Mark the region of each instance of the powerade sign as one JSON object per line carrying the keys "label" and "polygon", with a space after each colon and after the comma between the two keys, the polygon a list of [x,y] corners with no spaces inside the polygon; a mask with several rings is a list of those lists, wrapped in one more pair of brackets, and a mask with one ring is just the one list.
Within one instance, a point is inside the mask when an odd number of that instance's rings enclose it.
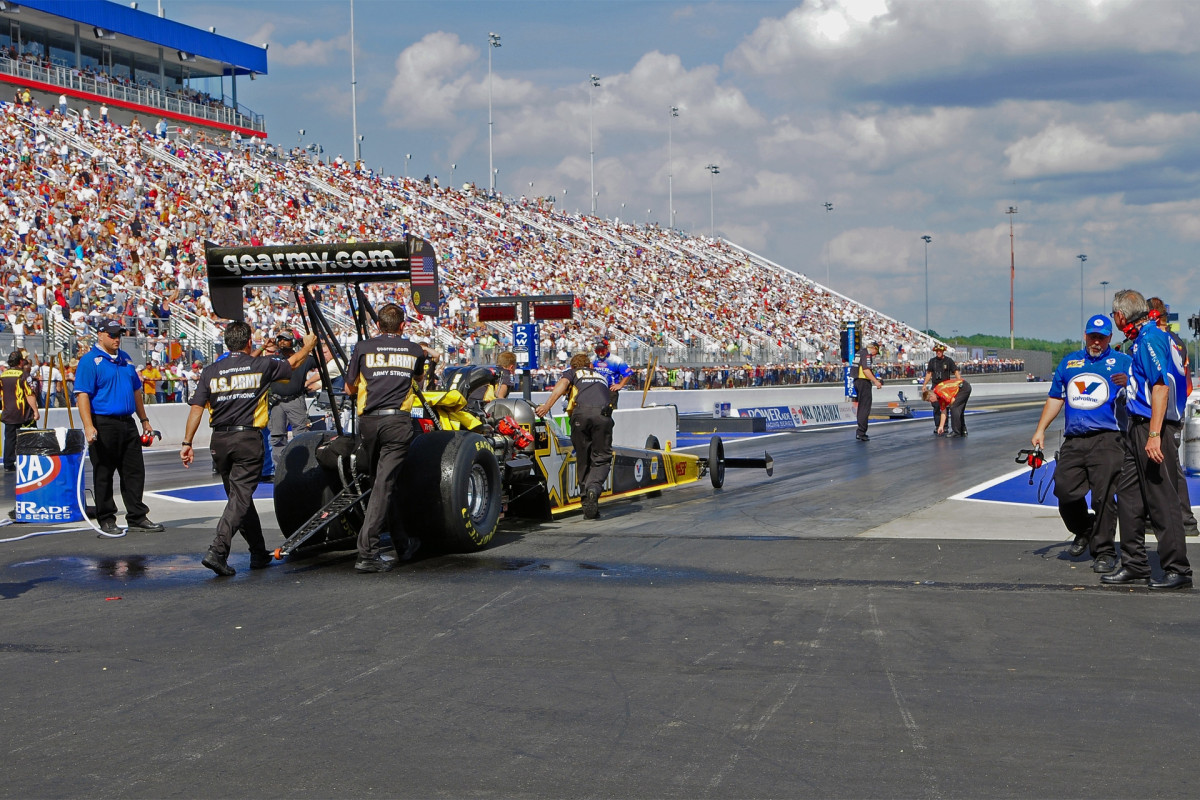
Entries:
{"label": "powerade sign", "polygon": [[740,408],[738,412],[740,417],[759,417],[766,420],[765,426],[767,431],[797,428],[812,424],[825,424],[849,421],[855,419],[848,404],[813,404],[810,405]]}
{"label": "powerade sign", "polygon": [[535,370],[539,368],[538,355],[540,345],[539,326],[535,323],[513,324],[513,350],[518,368],[525,370]]}
{"label": "powerade sign", "polygon": [[766,430],[770,431],[775,430],[791,429],[797,427],[790,408],[786,406],[778,406],[774,407],[756,407],[739,409],[739,417],[756,417],[766,419]]}
{"label": "powerade sign", "polygon": [[82,467],[82,453],[54,456],[18,454],[15,492],[16,520],[23,522],[76,522],[84,519],[77,505],[76,486],[79,471]]}

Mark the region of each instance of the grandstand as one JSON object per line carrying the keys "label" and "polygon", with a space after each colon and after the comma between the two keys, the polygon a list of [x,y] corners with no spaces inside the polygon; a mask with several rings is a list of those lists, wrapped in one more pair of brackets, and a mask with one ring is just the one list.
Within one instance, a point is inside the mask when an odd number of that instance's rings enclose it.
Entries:
{"label": "grandstand", "polygon": [[[432,241],[438,253],[443,294],[440,318],[419,318],[409,331],[427,337],[456,361],[489,359],[508,342],[509,328],[478,323],[474,305],[479,295],[576,294],[576,318],[543,324],[541,363],[555,365],[602,335],[635,366],[656,355],[662,365],[694,366],[697,384],[827,380],[837,374],[823,365],[840,362],[839,331],[843,318],[855,317],[865,337],[879,340],[900,365],[924,362],[932,342],[921,333],[730,242],[559,211],[545,200],[491,196],[468,185],[461,189],[377,174],[360,163],[313,160],[306,152],[278,150],[264,141],[206,143],[189,127],[176,128],[164,139],[136,126],[102,122],[75,113],[9,103],[0,106],[0,169],[7,192],[0,204],[0,270],[7,327],[0,342],[77,354],[93,341],[89,326],[103,316],[119,316],[138,334],[124,345],[171,362],[212,359],[220,345],[203,269],[204,241],[225,245],[400,239],[411,232]],[[300,323],[294,295],[281,290],[253,290],[246,301],[246,318],[260,332],[294,330]],[[411,308],[404,286],[370,286],[372,302],[397,301]],[[349,321],[348,299],[330,291],[320,298],[330,318]],[[554,370],[535,377],[536,384],[553,380]]]}
{"label": "grandstand", "polygon": [[[252,143],[234,151],[205,145],[181,131],[165,140],[138,129],[6,103],[0,141],[0,159],[12,194],[0,207],[0,245],[9,303],[31,305],[37,318],[27,322],[32,331],[45,329],[52,345],[74,345],[92,318],[120,313],[146,336],[183,333],[208,358],[217,335],[201,269],[204,240],[230,245],[325,240],[401,238],[410,232],[429,238],[438,250],[447,310],[439,320],[421,319],[420,330],[449,352],[475,355],[490,333],[502,345],[509,330],[478,325],[473,310],[478,294],[577,293],[579,309],[575,320],[545,325],[546,358],[586,347],[592,337],[604,335],[635,364],[653,352],[667,363],[797,363],[836,360],[841,318],[853,315],[866,336],[884,341],[889,350],[923,358],[930,341],[919,332],[728,242],[560,212],[545,202],[490,197],[468,186],[463,191],[379,174],[339,159],[327,164]],[[248,301],[247,318],[261,330],[293,326],[294,298],[275,292],[258,292]],[[69,327],[49,313],[54,289],[66,295]],[[374,287],[374,300],[408,300],[397,287]],[[325,299],[332,314],[347,315],[346,300],[330,295]]]}

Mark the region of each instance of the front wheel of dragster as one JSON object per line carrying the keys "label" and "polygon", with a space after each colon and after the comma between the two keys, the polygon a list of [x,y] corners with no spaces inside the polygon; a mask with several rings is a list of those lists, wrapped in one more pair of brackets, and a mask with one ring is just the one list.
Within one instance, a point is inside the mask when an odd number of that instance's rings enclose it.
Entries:
{"label": "front wheel of dragster", "polygon": [[490,543],[497,529],[502,505],[502,489],[499,465],[491,445],[483,436],[463,431],[436,431],[416,436],[403,465],[401,479],[401,505],[406,533],[416,536],[433,549],[450,552],[469,552],[481,549]]}
{"label": "front wheel of dragster", "polygon": [[722,487],[725,474],[725,465],[722,439],[718,436],[713,436],[710,441],[708,460],[708,467],[710,480],[713,487],[718,489]]}

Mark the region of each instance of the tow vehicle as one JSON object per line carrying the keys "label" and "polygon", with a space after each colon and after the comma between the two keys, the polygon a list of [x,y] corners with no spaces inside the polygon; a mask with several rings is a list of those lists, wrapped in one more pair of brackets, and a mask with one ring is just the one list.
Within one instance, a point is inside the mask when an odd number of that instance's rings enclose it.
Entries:
{"label": "tow vehicle", "polygon": [[[551,419],[537,419],[532,404],[521,398],[496,399],[480,414],[466,410],[471,391],[496,377],[489,367],[446,369],[440,390],[415,389],[414,424],[418,428],[401,473],[398,504],[405,529],[420,537],[426,550],[468,552],[489,546],[504,515],[549,519],[581,508],[574,453],[569,436]],[[413,236],[399,242],[207,248],[206,261],[213,309],[220,317],[242,320],[244,292],[254,286],[289,286],[307,329],[315,333],[341,374],[349,358],[320,306],[330,291],[345,290],[359,341],[366,338],[375,313],[362,287],[373,282],[409,284],[413,304],[420,313],[437,315],[438,281],[436,256],[430,242]],[[305,432],[292,438],[277,462],[274,498],[276,517],[286,540],[275,552],[276,558],[310,550],[354,546],[372,487],[371,469],[354,428],[351,399],[333,393],[328,363],[318,366],[323,387],[330,401],[333,430]],[[761,458],[726,458],[721,438],[713,436],[706,457],[661,448],[652,435],[643,448],[614,447],[613,467],[601,501],[652,495],[708,477],[714,489],[723,486],[726,468],[760,468],[773,475],[773,461],[768,453]],[[350,424],[343,428],[343,403],[350,407]]]}

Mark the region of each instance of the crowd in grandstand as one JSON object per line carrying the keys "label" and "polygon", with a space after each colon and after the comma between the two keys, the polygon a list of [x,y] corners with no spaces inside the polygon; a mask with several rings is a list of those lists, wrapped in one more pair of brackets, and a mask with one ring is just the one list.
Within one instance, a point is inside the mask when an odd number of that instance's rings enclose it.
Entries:
{"label": "crowd in grandstand", "polygon": [[[914,372],[903,359],[927,350],[927,336],[792,273],[764,264],[722,241],[566,212],[543,200],[492,196],[469,185],[458,190],[435,181],[386,177],[339,157],[326,164],[302,154],[281,158],[259,147],[215,147],[186,129],[166,140],[137,122],[123,127],[85,114],[7,103],[0,118],[0,306],[16,344],[43,331],[53,314],[75,327],[80,348],[90,344],[89,330],[99,318],[117,317],[140,338],[148,359],[169,375],[161,380],[178,388],[202,351],[166,336],[171,315],[214,321],[203,266],[204,243],[265,245],[313,241],[389,241],[416,234],[432,242],[438,255],[443,310],[436,320],[414,312],[405,285],[372,285],[366,289],[373,303],[392,301],[405,305],[414,319],[408,331],[445,350],[444,362],[487,359],[509,344],[507,328],[480,324],[474,314],[478,295],[569,294],[577,296],[574,320],[544,323],[542,337],[551,368],[535,378],[553,384],[554,364],[603,335],[634,364],[644,363],[654,347],[703,356],[689,384],[702,387],[840,380],[839,329],[843,317],[855,316],[866,338],[881,340],[897,362],[897,377]],[[289,289],[254,289],[247,292],[245,319],[263,336],[303,329],[296,298]],[[329,290],[318,297],[350,345],[349,307],[344,292]]]}

